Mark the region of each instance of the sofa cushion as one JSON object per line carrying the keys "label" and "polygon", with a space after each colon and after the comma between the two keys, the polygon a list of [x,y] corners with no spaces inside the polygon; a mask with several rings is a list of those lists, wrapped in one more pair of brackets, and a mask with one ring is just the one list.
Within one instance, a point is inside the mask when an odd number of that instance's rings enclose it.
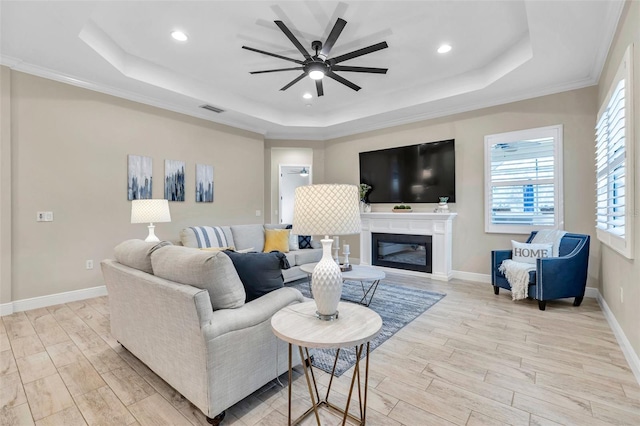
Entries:
{"label": "sofa cushion", "polygon": [[[296,234],[291,233],[289,236],[289,249],[290,251],[299,250],[299,242],[298,235]],[[285,229],[289,229],[289,230],[293,229],[291,224],[287,225]]]}
{"label": "sofa cushion", "polygon": [[201,226],[195,226],[182,229],[180,233],[180,238],[183,246],[197,248],[220,247],[233,247],[234,243],[231,231],[228,226],[219,227]]}
{"label": "sofa cushion", "polygon": [[223,252],[212,253],[197,249],[174,246],[167,246],[153,252],[151,259],[155,275],[168,280],[208,290],[213,310],[235,308],[243,306],[246,296],[243,285],[230,258]]}
{"label": "sofa cushion", "polygon": [[551,257],[553,244],[551,243],[545,244],[523,243],[512,240],[512,260],[515,262],[534,264],[536,264],[536,259],[541,258]]}
{"label": "sofa cushion", "polygon": [[156,250],[160,248],[171,244],[169,241],[149,242],[137,239],[131,239],[123,242],[116,246],[114,250],[115,257],[118,262],[129,267],[143,271],[150,274],[154,274],[152,267],[151,254]]}
{"label": "sofa cushion", "polygon": [[283,253],[275,251],[268,253],[239,253],[228,251],[226,253],[231,259],[239,275],[245,290],[247,303],[261,296],[284,286],[284,281],[281,270],[290,268],[289,263]]}
{"label": "sofa cushion", "polygon": [[299,249],[303,249],[312,248],[311,243],[311,236],[298,235],[298,243]]}
{"label": "sofa cushion", "polygon": [[323,251],[320,247],[320,249],[309,249],[299,250],[295,252],[294,251],[296,260],[295,265],[299,265],[298,266],[309,263],[319,262],[322,257]]}
{"label": "sofa cushion", "polygon": [[286,229],[265,229],[265,242],[263,252],[279,251],[283,253],[289,252],[289,237],[290,231]]}
{"label": "sofa cushion", "polygon": [[263,251],[265,238],[264,232],[264,228],[262,224],[254,224],[250,225],[235,225],[230,227],[236,249],[244,249],[252,247],[257,251]]}

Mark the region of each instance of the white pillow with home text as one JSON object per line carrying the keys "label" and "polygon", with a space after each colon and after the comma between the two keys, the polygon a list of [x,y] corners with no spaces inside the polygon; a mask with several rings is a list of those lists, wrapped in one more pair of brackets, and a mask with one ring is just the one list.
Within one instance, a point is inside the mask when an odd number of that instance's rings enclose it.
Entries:
{"label": "white pillow with home text", "polygon": [[512,260],[516,262],[525,263],[536,264],[536,259],[541,258],[551,257],[553,244],[542,244],[522,243],[512,240]]}

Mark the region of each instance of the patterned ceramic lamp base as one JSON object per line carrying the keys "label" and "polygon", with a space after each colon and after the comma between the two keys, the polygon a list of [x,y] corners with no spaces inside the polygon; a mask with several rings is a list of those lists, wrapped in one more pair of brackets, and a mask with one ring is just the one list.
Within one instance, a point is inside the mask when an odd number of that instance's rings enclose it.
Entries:
{"label": "patterned ceramic lamp base", "polygon": [[333,240],[324,238],[321,242],[323,246],[323,257],[314,269],[312,276],[312,290],[314,299],[316,303],[318,317],[323,320],[332,320],[337,318],[337,308],[341,297],[342,289],[342,276],[339,265],[332,259],[331,250]]}

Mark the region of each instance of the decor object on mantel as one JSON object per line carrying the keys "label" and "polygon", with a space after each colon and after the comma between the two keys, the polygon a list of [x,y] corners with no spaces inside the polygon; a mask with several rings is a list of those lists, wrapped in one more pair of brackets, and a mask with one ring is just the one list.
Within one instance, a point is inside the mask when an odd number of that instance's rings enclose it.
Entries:
{"label": "decor object on mantel", "polygon": [[144,199],[142,200],[132,200],[131,217],[131,223],[149,223],[149,233],[145,241],[150,242],[157,242],[161,240],[155,235],[153,222],[171,222],[171,219],[168,200],[164,199]]}
{"label": "decor object on mantel", "polygon": [[340,267],[332,257],[331,249],[333,241],[328,235],[341,235],[356,234],[360,232],[361,228],[358,200],[358,188],[354,185],[325,184],[321,185],[311,185],[298,187],[295,191],[294,210],[292,232],[299,235],[326,235],[321,241],[323,248],[323,257],[314,269],[312,276],[313,297],[316,303],[318,317],[323,320],[332,320],[338,317],[337,307],[342,293],[342,277]]}
{"label": "decor object on mantel", "polygon": [[360,209],[361,213],[370,213],[371,211],[371,207],[370,203],[368,203],[367,199],[367,195],[372,188],[371,186],[365,183],[360,183],[359,186],[360,205]]}
{"label": "decor object on mantel", "polygon": [[438,205],[434,211],[434,212],[439,213],[448,213],[449,211],[448,204],[447,204],[449,197],[439,197],[439,201]]}
{"label": "decor object on mantel", "polygon": [[411,206],[407,205],[395,205],[392,211],[398,213],[405,213],[412,212],[412,210]]}

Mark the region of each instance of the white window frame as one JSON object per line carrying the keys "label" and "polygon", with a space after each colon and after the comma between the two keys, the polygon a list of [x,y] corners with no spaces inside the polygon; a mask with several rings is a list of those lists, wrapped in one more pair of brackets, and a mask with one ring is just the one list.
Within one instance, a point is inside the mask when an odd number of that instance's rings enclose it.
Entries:
{"label": "white window frame", "polygon": [[[515,131],[485,136],[485,233],[528,234],[539,229],[564,229],[563,188],[563,125],[558,125]],[[492,223],[492,190],[493,186],[491,170],[491,147],[496,144],[510,143],[523,140],[539,139],[540,138],[554,138],[554,177],[553,181],[554,189],[554,225],[550,226],[504,223]]]}
{"label": "white window frame", "polygon": [[[617,215],[616,220],[623,216],[625,232],[622,236],[615,233],[615,226],[608,223],[598,225],[598,206],[597,193],[595,206],[596,220],[596,235],[601,242],[627,258],[634,259],[635,218],[634,181],[634,130],[633,125],[635,117],[633,106],[633,44],[627,48],[606,96],[598,112],[596,124],[596,131],[603,115],[608,112],[611,100],[615,93],[619,83],[624,79],[625,111],[624,135],[625,139],[624,147],[625,151],[624,166],[625,170],[624,185],[625,190],[623,200],[625,208],[625,216]],[[612,162],[607,164],[602,175],[598,176],[597,153],[596,151],[596,182],[602,177],[607,177],[607,197],[614,196],[613,181],[615,177],[612,168],[621,164]],[[598,143],[598,136],[596,132],[596,150]],[[614,142],[606,140],[610,145]]]}

